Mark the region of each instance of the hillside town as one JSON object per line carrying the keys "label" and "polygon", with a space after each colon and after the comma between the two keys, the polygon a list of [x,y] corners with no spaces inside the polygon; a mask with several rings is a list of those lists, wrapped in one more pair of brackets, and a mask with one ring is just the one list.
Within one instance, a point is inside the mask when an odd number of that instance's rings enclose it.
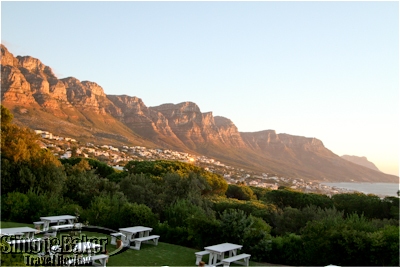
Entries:
{"label": "hillside town", "polygon": [[274,174],[263,173],[259,173],[227,165],[217,160],[201,155],[192,155],[188,153],[164,149],[147,148],[142,146],[126,146],[116,147],[105,144],[99,145],[91,143],[82,144],[74,138],[64,137],[55,135],[50,132],[41,130],[34,130],[35,133],[41,137],[40,146],[53,152],[54,155],[62,159],[74,157],[93,158],[106,163],[116,169],[122,171],[125,164],[130,161],[135,160],[174,160],[193,164],[202,167],[206,170],[212,172],[222,175],[228,184],[235,184],[240,183],[250,186],[268,188],[275,190],[282,186],[288,187],[306,193],[316,193],[330,195],[351,192],[355,192],[347,189],[332,187],[315,182],[305,180],[300,178],[284,177],[280,177]]}

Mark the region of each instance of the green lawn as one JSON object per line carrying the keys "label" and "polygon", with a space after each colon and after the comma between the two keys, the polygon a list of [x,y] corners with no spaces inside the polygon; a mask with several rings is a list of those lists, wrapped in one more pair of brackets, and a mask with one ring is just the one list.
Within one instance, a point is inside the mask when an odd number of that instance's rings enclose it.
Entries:
{"label": "green lawn", "polygon": [[[196,257],[194,253],[199,250],[161,242],[156,246],[149,244],[142,243],[140,250],[129,249],[122,253],[116,255],[110,256],[107,266],[195,266]],[[20,227],[26,226],[33,227],[33,224],[27,224],[8,222],[1,222],[1,228]],[[104,234],[100,233],[86,232],[82,232],[83,234],[87,234],[88,237],[104,237]],[[250,261],[250,266],[273,266],[273,264],[258,263]],[[108,236],[109,241],[106,249],[111,253],[116,249],[115,245],[110,245],[110,237]],[[208,260],[208,255],[202,258],[206,263]],[[241,265],[231,264],[233,266],[239,266]]]}

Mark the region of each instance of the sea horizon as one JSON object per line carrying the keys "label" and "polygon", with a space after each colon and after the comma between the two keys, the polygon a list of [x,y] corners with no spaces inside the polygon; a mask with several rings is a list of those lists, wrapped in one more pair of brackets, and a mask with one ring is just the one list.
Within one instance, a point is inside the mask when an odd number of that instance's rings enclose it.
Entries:
{"label": "sea horizon", "polygon": [[332,187],[343,188],[360,192],[366,194],[374,194],[380,196],[397,196],[397,191],[400,190],[399,185],[399,183],[385,183],[381,182],[377,183],[369,182],[338,182],[334,183],[324,182],[320,184],[326,185]]}

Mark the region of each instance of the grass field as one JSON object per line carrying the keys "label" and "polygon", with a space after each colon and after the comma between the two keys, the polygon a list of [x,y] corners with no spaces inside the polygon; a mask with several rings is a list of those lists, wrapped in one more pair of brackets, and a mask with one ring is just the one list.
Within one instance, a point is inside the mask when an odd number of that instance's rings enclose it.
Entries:
{"label": "grass field", "polygon": [[[198,250],[162,242],[159,242],[157,246],[150,244],[142,243],[140,250],[129,249],[121,253],[110,256],[107,266],[195,266],[196,257],[194,253]],[[1,222],[1,228],[20,227],[26,226],[29,227],[33,227],[33,224],[28,224],[8,222]],[[85,234],[89,237],[104,237],[107,236],[101,233],[85,232],[81,234]],[[112,251],[116,250],[115,245],[110,245],[110,236],[108,236],[108,242],[107,249],[112,255]],[[275,266],[272,264],[258,263],[250,261],[250,266]],[[208,260],[208,255],[202,258],[206,263]],[[239,266],[241,265],[231,264],[231,266]]]}

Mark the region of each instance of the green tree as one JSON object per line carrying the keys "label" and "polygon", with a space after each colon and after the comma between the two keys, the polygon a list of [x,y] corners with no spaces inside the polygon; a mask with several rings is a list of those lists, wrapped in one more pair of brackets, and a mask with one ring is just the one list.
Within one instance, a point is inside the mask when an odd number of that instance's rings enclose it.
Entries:
{"label": "green tree", "polygon": [[154,212],[160,214],[164,208],[163,199],[159,197],[163,192],[162,184],[160,179],[152,178],[148,175],[142,174],[130,174],[123,178],[119,185],[120,185],[121,190],[126,196],[129,202],[133,203],[144,204],[151,208]]}
{"label": "green tree", "polygon": [[101,226],[113,229],[117,229],[121,227],[126,227],[126,225],[132,225],[130,224],[124,224],[127,223],[123,220],[131,220],[128,218],[124,218],[132,215],[127,214],[122,211],[123,206],[128,203],[127,199],[123,193],[117,193],[113,195],[109,194],[102,194],[93,198],[91,202],[89,207],[83,210],[81,217],[82,221],[87,221],[91,225]]}
{"label": "green tree", "polygon": [[190,218],[201,218],[199,217],[207,218],[208,215],[206,213],[202,208],[196,205],[185,199],[181,199],[166,208],[164,213],[165,215],[165,219],[171,227],[188,227]]}
{"label": "green tree", "polygon": [[25,193],[31,188],[46,191],[50,191],[56,194],[60,193],[65,179],[65,175],[61,164],[50,151],[40,148],[37,135],[31,130],[27,128],[23,128],[16,125],[11,122],[12,116],[7,109],[2,106],[2,116],[1,135],[1,170],[2,176],[1,183],[3,192],[8,192],[17,191]]}
{"label": "green tree", "polygon": [[304,193],[283,187],[282,189],[274,190],[267,192],[262,199],[267,202],[272,203],[276,205],[282,209],[286,207],[290,207],[300,209],[312,205],[323,208],[328,208],[333,207],[333,202],[328,196],[320,194],[308,193]]}
{"label": "green tree", "polygon": [[[376,224],[373,223],[363,215],[359,216],[356,212],[344,218],[338,215],[334,216],[327,216],[319,220],[309,221],[302,231],[302,240],[304,245],[305,255],[305,261],[300,265],[325,265],[329,263],[339,265],[346,265],[367,266],[379,264],[388,265],[392,263],[398,263],[398,249],[399,239],[398,226],[393,226],[387,225],[384,229],[388,229],[388,233],[376,228]],[[389,234],[385,238],[383,233]]]}
{"label": "green tree", "polygon": [[[363,214],[368,218],[376,218],[380,219],[387,218],[391,218],[391,204],[389,199],[381,200],[378,196],[370,194],[366,195],[362,193],[346,193],[342,194],[337,194],[332,196],[332,199],[336,208],[344,211],[345,215],[356,213],[359,215]],[[394,206],[396,204],[393,202]]]}
{"label": "green tree", "polygon": [[246,233],[244,237],[244,243],[243,241],[244,250],[251,253],[253,261],[261,261],[266,260],[264,256],[266,252],[271,250],[271,240],[272,238],[270,234],[272,227],[263,220],[263,219],[249,215],[253,218],[253,222],[249,229]]}
{"label": "green tree", "polygon": [[267,261],[271,263],[282,265],[299,266],[304,265],[305,259],[305,255],[303,241],[301,236],[291,233],[281,236],[273,237],[271,244],[271,249],[265,251],[263,261]]}
{"label": "green tree", "polygon": [[250,187],[242,185],[229,184],[226,193],[225,193],[228,198],[235,198],[239,200],[247,200],[256,199],[256,196],[255,196],[253,191]]}
{"label": "green tree", "polygon": [[59,210],[66,205],[65,200],[61,196],[53,194],[52,192],[43,192],[36,190],[30,189],[26,194],[28,198],[29,202],[29,219],[24,222],[31,222],[40,220],[40,217],[46,215],[50,216],[51,215],[56,215],[69,214],[67,213],[63,213]]}
{"label": "green tree", "polygon": [[64,188],[64,197],[76,203],[84,208],[87,208],[95,197],[101,194],[100,186],[101,180],[93,171],[86,172],[86,171],[83,172],[77,171],[72,173],[67,177]]}
{"label": "green tree", "polygon": [[166,174],[170,174],[172,173],[184,177],[191,173],[195,173],[200,176],[204,177],[207,182],[209,186],[205,187],[202,191],[202,194],[213,194],[222,195],[226,192],[228,185],[222,176],[214,173],[209,172],[201,168],[194,165],[177,161],[158,160],[154,161],[131,161],[126,164],[124,168],[128,173],[133,174],[144,174],[154,178],[154,177],[161,178],[166,176]]}
{"label": "green tree", "polygon": [[227,209],[239,209],[243,211],[248,215],[251,215],[262,218],[263,220],[272,225],[274,214],[277,212],[277,208],[274,204],[266,203],[262,201],[254,200],[248,201],[238,200],[233,198],[217,197],[212,197],[211,200],[213,204],[213,210],[220,213]]}
{"label": "green tree", "polygon": [[224,230],[221,225],[221,221],[211,217],[203,218],[205,217],[191,217],[187,220],[189,225],[188,228],[189,235],[188,239],[192,240],[196,248],[202,249],[206,246],[214,245],[219,243],[228,242],[223,236]]}
{"label": "green tree", "polygon": [[11,123],[13,119],[13,115],[12,114],[7,108],[2,105],[1,106],[1,127],[8,127]]}
{"label": "green tree", "polygon": [[86,170],[93,169],[95,173],[96,174],[100,177],[104,178],[108,178],[116,173],[117,171],[113,168],[102,162],[98,161],[99,160],[88,158],[72,157],[68,159],[60,159],[61,163],[65,166],[73,166],[81,164],[81,162],[86,162],[84,167]]}
{"label": "green tree", "polygon": [[5,220],[17,222],[25,222],[29,220],[29,207],[30,205],[28,196],[26,194],[18,192],[10,192],[4,197],[2,197],[2,202],[1,206],[2,212],[2,220]]}
{"label": "green tree", "polygon": [[223,229],[222,236],[229,242],[239,244],[243,244],[246,235],[248,234],[254,221],[253,217],[247,215],[241,210],[232,209],[228,209],[223,212],[220,216],[221,225],[221,229]]}
{"label": "green tree", "polygon": [[265,188],[259,187],[249,186],[252,191],[253,191],[255,196],[256,196],[258,200],[262,200],[260,199],[264,198],[265,194],[269,192],[270,191],[272,190],[269,188]]}
{"label": "green tree", "polygon": [[121,211],[120,222],[121,224],[126,226],[129,225],[142,225],[153,228],[157,226],[158,220],[157,216],[152,212],[150,208],[143,204],[131,203],[125,203],[122,207]]}

